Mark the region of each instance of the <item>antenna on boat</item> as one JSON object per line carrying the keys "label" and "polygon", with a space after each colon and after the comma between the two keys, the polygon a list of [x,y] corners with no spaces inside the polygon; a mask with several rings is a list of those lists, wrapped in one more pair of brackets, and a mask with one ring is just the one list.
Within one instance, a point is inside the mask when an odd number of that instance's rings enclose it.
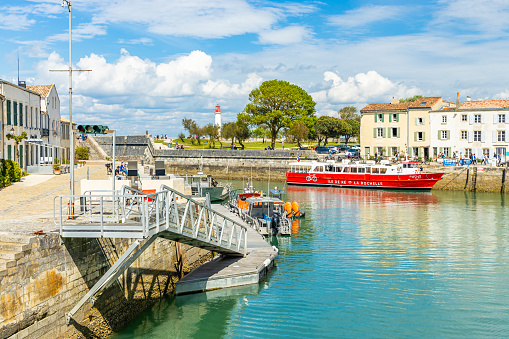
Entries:
{"label": "antenna on boat", "polygon": [[270,189],[270,163],[269,166],[269,171],[268,184],[267,195],[269,195]]}

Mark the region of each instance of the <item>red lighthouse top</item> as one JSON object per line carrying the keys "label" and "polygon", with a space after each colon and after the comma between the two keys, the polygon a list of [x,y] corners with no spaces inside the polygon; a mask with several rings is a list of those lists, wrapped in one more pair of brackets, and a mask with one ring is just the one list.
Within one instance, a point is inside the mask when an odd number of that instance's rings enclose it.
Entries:
{"label": "red lighthouse top", "polygon": [[217,103],[215,113],[222,113],[222,110],[220,109],[220,105],[218,104]]}

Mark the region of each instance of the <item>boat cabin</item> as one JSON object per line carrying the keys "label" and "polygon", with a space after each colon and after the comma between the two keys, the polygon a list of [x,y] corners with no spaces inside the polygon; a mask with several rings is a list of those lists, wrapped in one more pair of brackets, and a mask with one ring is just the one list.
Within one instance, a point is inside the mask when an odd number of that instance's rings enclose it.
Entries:
{"label": "boat cabin", "polygon": [[254,218],[259,218],[263,219],[264,214],[269,217],[273,215],[275,211],[280,211],[284,203],[283,201],[277,198],[269,197],[252,197],[245,199],[248,204],[248,215]]}
{"label": "boat cabin", "polygon": [[376,164],[371,161],[362,164],[358,162],[352,164],[348,161],[344,161],[340,163],[337,163],[333,161],[329,161],[325,163],[321,162],[298,162],[290,163],[290,172],[295,173],[327,173],[372,174],[382,174],[380,175],[388,174],[416,174],[420,172],[420,164],[413,162],[407,162],[399,164],[391,164],[387,162],[383,162],[380,164]]}

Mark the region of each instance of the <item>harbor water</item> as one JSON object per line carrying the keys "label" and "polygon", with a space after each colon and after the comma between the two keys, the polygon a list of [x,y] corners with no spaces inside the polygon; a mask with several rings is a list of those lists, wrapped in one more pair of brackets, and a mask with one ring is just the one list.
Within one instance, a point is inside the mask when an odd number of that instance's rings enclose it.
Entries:
{"label": "harbor water", "polygon": [[437,191],[427,192],[404,192],[317,187],[291,187],[287,188],[287,199],[298,202],[306,217],[293,225],[291,237],[273,238],[272,243],[280,249],[275,268],[264,281],[256,285],[164,299],[140,316],[113,338],[246,338],[356,337],[467,338],[507,337],[509,330],[509,214],[504,194]]}

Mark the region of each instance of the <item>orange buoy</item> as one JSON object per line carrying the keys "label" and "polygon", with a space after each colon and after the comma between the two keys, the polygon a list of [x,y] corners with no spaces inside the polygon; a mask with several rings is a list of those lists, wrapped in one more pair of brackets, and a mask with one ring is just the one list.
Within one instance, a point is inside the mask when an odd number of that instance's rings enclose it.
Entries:
{"label": "orange buoy", "polygon": [[299,209],[298,203],[294,201],[295,202],[292,202],[291,206],[293,211],[293,215],[295,216],[299,216],[301,213]]}
{"label": "orange buoy", "polygon": [[287,214],[287,216],[291,214],[292,210],[292,206],[290,202],[285,202],[284,207],[285,210]]}

